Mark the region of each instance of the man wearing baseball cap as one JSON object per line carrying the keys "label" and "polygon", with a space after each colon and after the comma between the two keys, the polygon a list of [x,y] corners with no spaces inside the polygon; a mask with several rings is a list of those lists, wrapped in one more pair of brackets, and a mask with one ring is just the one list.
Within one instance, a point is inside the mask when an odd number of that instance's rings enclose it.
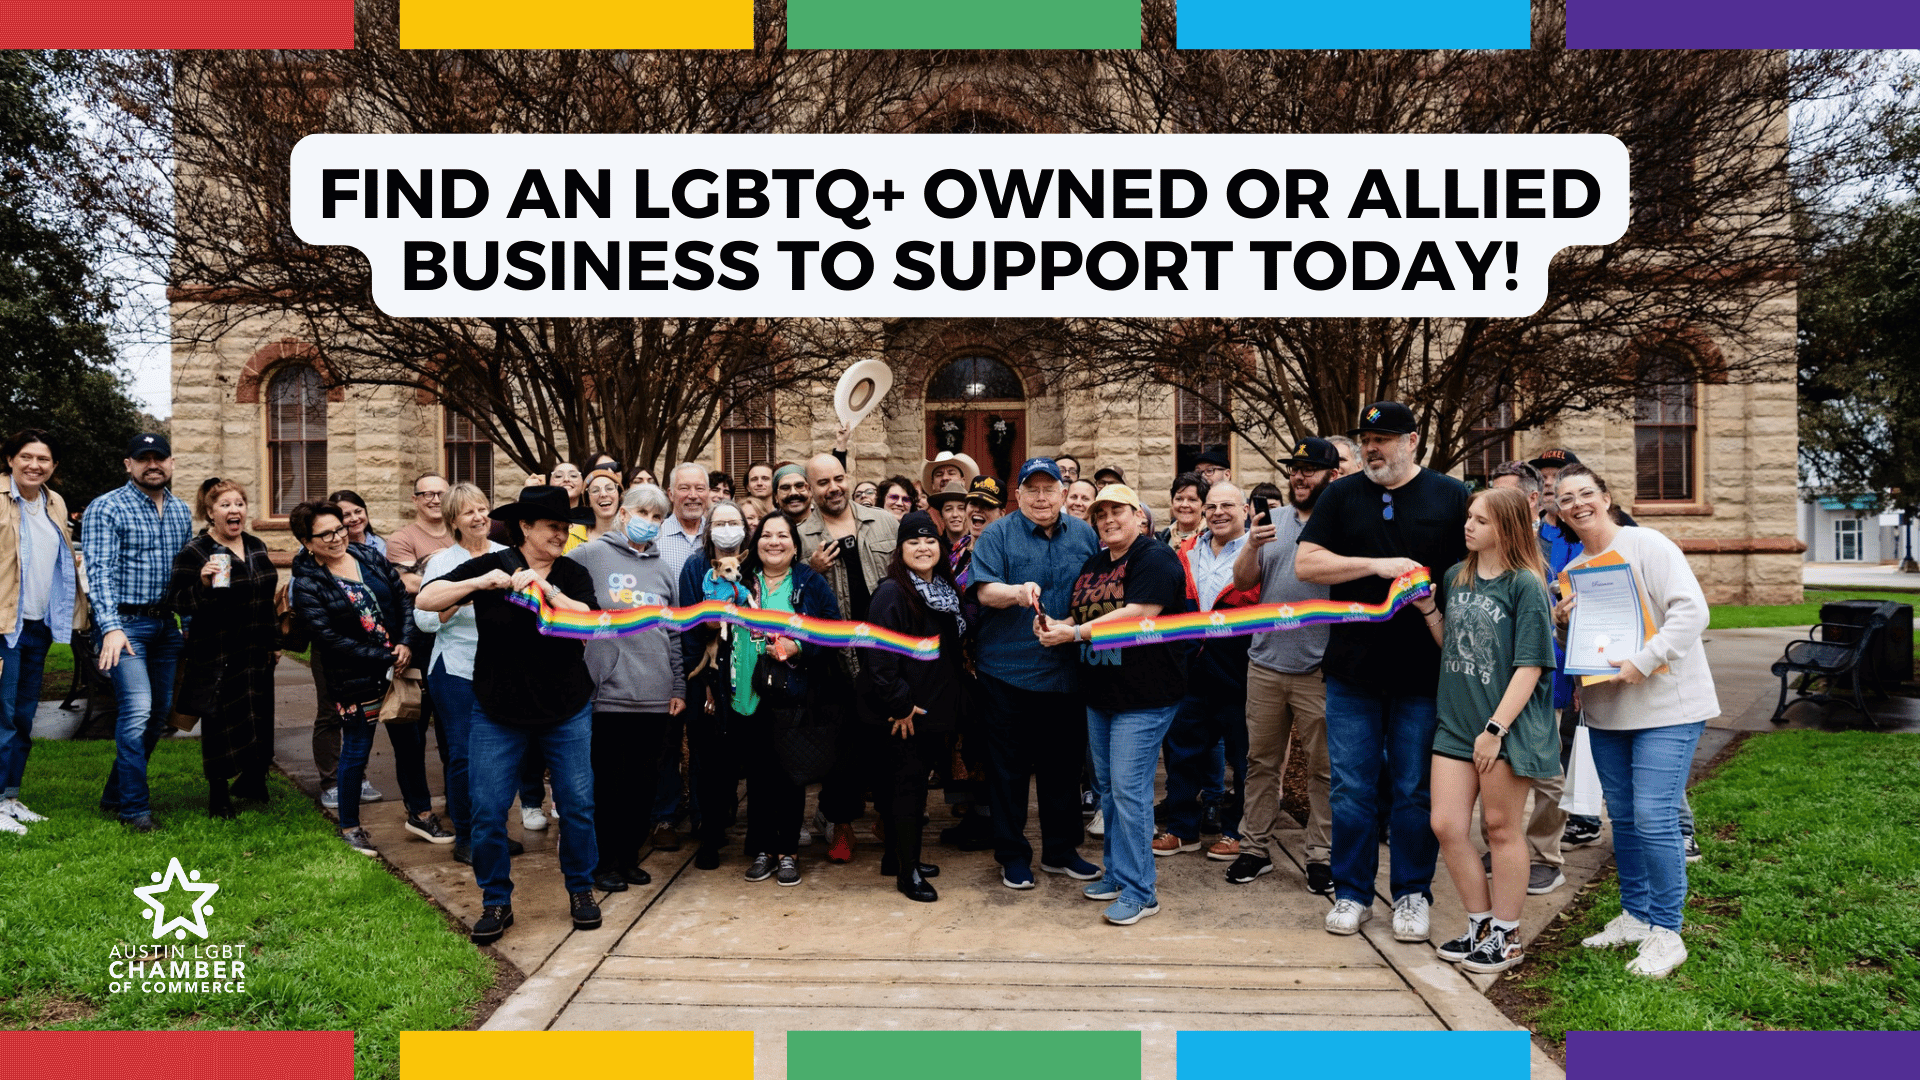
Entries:
{"label": "man wearing baseball cap", "polygon": [[116,755],[99,803],[135,831],[146,832],[157,828],[150,810],[146,764],[167,724],[177,663],[185,642],[165,601],[174,556],[192,536],[192,515],[186,504],[169,492],[174,460],[166,435],[145,432],[131,439],[125,461],[128,483],[93,500],[84,511],[82,533],[83,560],[101,670],[112,678],[117,706]]}
{"label": "man wearing baseball cap", "polygon": [[989,758],[988,794],[995,835],[995,859],[1003,866],[1003,885],[1020,890],[1033,888],[1032,847],[1025,835],[1029,782],[1037,787],[1041,834],[1041,869],[1089,881],[1100,872],[1076,852],[1083,835],[1078,795],[1081,768],[1086,750],[1086,712],[1077,682],[1076,649],[1044,647],[1034,636],[1035,617],[1066,618],[1076,578],[1099,544],[1091,525],[1060,513],[1064,498],[1060,470],[1051,458],[1028,459],[1018,470],[1018,510],[989,525],[974,543],[971,576],[982,608],[975,659],[985,706],[981,721]]}
{"label": "man wearing baseball cap", "polygon": [[[1352,622],[1331,626],[1325,659],[1327,735],[1331,768],[1332,852],[1335,903],[1325,921],[1329,933],[1352,934],[1369,918],[1379,858],[1377,814],[1383,761],[1391,787],[1391,886],[1394,936],[1401,941],[1427,941],[1432,880],[1439,849],[1430,827],[1429,768],[1437,715],[1436,699],[1440,652],[1426,623],[1442,618],[1433,597],[1418,599],[1384,622]],[[1437,575],[1465,557],[1464,527],[1470,497],[1464,483],[1416,464],[1420,436],[1413,412],[1398,402],[1379,402],[1365,408],[1352,435],[1363,450],[1363,471],[1329,486],[1300,535],[1296,564],[1300,580],[1328,585],[1332,601],[1371,604],[1384,602],[1393,579],[1424,566]]]}

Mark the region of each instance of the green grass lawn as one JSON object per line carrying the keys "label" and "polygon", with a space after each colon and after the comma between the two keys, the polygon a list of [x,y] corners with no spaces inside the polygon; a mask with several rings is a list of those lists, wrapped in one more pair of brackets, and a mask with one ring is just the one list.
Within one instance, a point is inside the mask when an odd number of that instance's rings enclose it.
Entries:
{"label": "green grass lawn", "polygon": [[72,682],[74,661],[70,646],[62,644],[51,645],[46,661],[41,696],[41,700],[62,700]]}
{"label": "green grass lawn", "polygon": [[1717,773],[1690,789],[1707,857],[1691,866],[1685,937],[1691,958],[1669,978],[1654,982],[1624,973],[1631,950],[1585,950],[1577,944],[1620,911],[1616,882],[1601,885],[1585,912],[1549,936],[1548,947],[1519,970],[1518,989],[1542,1003],[1529,1020],[1539,1034],[1560,1043],[1568,1030],[1659,1029],[1912,1029],[1920,1026],[1920,735],[1790,731],[1753,736]]}
{"label": "green grass lawn", "polygon": [[[150,774],[161,831],[144,836],[130,833],[95,807],[113,750],[111,742],[37,742],[33,748],[24,792],[31,807],[51,817],[24,837],[0,836],[0,877],[6,897],[0,905],[0,1027],[99,1029],[342,1029],[356,1031],[356,1077],[398,1076],[398,1032],[462,1027],[494,979],[493,963],[450,926],[447,917],[379,863],[346,849],[316,806],[277,774],[271,778],[273,801],[227,822],[208,819],[197,744],[165,741],[157,748]],[[221,887],[209,902],[207,945],[244,945],[247,965],[245,993],[109,993],[109,949],[156,945],[135,889],[175,859]],[[168,896],[167,918],[187,913],[186,894],[177,888]],[[202,944],[191,934],[180,945]]]}
{"label": "green grass lawn", "polygon": [[[1818,621],[1821,606],[1826,603],[1847,600],[1891,601],[1920,607],[1920,594],[1862,591],[1830,591],[1809,589],[1804,592],[1805,599],[1802,603],[1787,605],[1719,605],[1710,607],[1710,629],[1728,629],[1809,626]],[[1920,635],[1916,635],[1915,650],[1916,670],[1920,670]]]}

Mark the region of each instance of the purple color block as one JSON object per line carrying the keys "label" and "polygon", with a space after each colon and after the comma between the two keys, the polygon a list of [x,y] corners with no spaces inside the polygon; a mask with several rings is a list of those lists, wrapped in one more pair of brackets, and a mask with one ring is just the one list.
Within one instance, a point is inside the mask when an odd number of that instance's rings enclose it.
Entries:
{"label": "purple color block", "polygon": [[1597,1032],[1567,1032],[1567,1080],[1700,1080],[1704,1077],[1737,1077],[1741,1080],[1805,1080],[1809,1077],[1842,1076],[1890,1077],[1910,1074],[1920,1056],[1920,1031],[1732,1031],[1728,1032],[1638,1031]]}
{"label": "purple color block", "polygon": [[1570,48],[1691,49],[1920,48],[1920,3],[1913,0],[1568,0],[1567,44]]}

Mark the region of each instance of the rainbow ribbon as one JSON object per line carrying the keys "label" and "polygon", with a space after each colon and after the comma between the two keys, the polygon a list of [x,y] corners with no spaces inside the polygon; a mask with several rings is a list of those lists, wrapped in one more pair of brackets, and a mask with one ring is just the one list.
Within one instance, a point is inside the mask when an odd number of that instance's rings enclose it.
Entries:
{"label": "rainbow ribbon", "polygon": [[1101,650],[1172,641],[1240,636],[1260,632],[1291,630],[1309,626],[1356,622],[1383,622],[1395,616],[1400,609],[1417,598],[1432,594],[1432,584],[1427,568],[1421,567],[1394,580],[1385,601],[1375,604],[1318,600],[1255,606],[1092,624],[1088,630],[1092,649]]}
{"label": "rainbow ribbon", "polygon": [[681,632],[705,623],[727,623],[820,646],[882,649],[916,659],[934,659],[940,654],[938,637],[914,637],[866,623],[821,618],[712,601],[679,608],[659,606],[577,612],[553,608],[540,593],[531,588],[507,594],[507,599],[535,613],[541,634],[584,640],[594,640],[633,635],[658,628]]}

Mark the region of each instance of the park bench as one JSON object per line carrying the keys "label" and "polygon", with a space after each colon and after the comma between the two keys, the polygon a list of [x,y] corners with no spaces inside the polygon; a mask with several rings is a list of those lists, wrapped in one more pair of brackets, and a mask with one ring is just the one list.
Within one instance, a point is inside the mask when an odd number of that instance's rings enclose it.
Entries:
{"label": "park bench", "polygon": [[[1900,607],[1892,602],[1883,602],[1868,615],[1864,624],[1819,623],[1810,629],[1808,639],[1789,642],[1781,659],[1773,664],[1770,671],[1781,679],[1780,697],[1771,721],[1782,724],[1788,705],[1805,701],[1836,701],[1855,708],[1871,721],[1861,690],[1869,682],[1883,699],[1888,695],[1875,679],[1873,655],[1880,638]],[[1822,693],[1809,694],[1809,686],[1817,679],[1823,683]],[[1797,696],[1789,703],[1787,691],[1797,677]],[[1851,700],[1834,692],[1839,689],[1851,689]]]}

